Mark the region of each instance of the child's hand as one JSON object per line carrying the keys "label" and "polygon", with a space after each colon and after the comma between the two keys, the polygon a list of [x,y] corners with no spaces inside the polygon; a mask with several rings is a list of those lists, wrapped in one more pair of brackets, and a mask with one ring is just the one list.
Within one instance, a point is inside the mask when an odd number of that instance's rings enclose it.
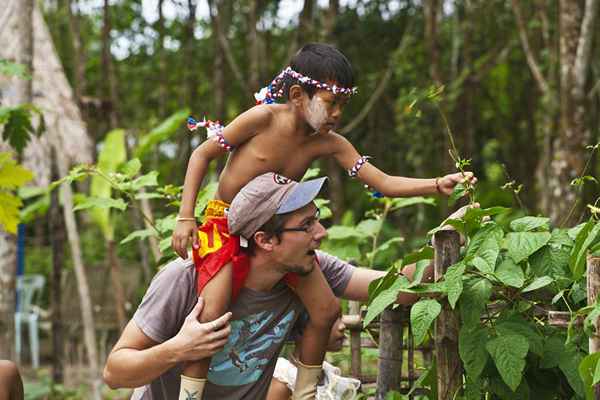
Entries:
{"label": "child's hand", "polygon": [[477,182],[477,179],[472,172],[465,172],[464,174],[459,172],[460,173],[449,174],[442,177],[438,179],[437,183],[439,192],[447,196],[452,194],[454,187],[459,183],[464,183],[468,181],[473,185]]}
{"label": "child's hand", "polygon": [[194,249],[198,248],[198,229],[196,225],[195,221],[178,221],[174,230],[172,238],[172,247],[175,252],[183,259],[187,259],[188,253],[187,248],[191,237],[191,242]]}

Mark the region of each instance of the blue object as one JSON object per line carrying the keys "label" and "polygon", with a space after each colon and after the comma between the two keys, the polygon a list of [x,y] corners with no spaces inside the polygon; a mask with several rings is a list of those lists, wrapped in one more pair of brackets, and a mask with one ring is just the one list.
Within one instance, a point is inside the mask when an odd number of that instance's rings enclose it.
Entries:
{"label": "blue object", "polygon": [[17,309],[15,313],[15,342],[17,361],[20,362],[22,347],[22,337],[21,324],[27,323],[29,330],[29,340],[32,363],[33,368],[39,368],[39,336],[38,327],[39,313],[32,305],[33,301],[37,294],[41,293],[45,284],[45,276],[37,274],[22,276],[17,277]]}

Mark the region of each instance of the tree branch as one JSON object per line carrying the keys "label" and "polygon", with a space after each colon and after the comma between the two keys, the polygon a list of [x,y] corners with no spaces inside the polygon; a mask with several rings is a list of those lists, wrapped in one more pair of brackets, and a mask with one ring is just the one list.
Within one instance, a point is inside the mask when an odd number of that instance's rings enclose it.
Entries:
{"label": "tree branch", "polygon": [[550,95],[550,90],[549,86],[540,69],[539,65],[530,47],[527,31],[523,20],[518,0],[511,0],[512,7],[515,17],[522,46],[525,53],[527,62],[537,84],[544,95]]}
{"label": "tree branch", "polygon": [[213,7],[215,1],[211,0],[208,0],[210,17],[214,20],[215,24],[216,32],[214,32],[222,49],[228,64],[243,90],[252,96],[253,94],[246,81],[241,70],[236,62],[232,51],[228,41],[222,29],[221,23],[218,10],[218,7]]}
{"label": "tree branch", "polygon": [[368,114],[372,108],[382,95],[387,85],[393,74],[393,70],[395,65],[395,59],[397,55],[403,52],[409,41],[409,29],[407,28],[404,33],[403,38],[398,48],[390,54],[387,67],[381,79],[376,88],[361,110],[354,119],[340,130],[340,134],[347,134],[358,126]]}
{"label": "tree branch", "polygon": [[591,51],[594,33],[594,27],[598,11],[598,0],[587,0],[585,4],[585,9],[578,44],[576,57],[574,65],[574,78],[577,91],[578,92],[583,94],[587,75],[586,72],[590,62]]}

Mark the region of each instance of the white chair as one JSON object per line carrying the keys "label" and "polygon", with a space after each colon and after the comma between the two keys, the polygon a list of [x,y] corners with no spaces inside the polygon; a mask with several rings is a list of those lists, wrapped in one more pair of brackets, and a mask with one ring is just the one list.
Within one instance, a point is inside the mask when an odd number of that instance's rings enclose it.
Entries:
{"label": "white chair", "polygon": [[41,275],[33,274],[31,275],[19,276],[16,283],[17,295],[17,308],[15,314],[15,340],[16,352],[18,363],[21,359],[22,343],[21,325],[27,322],[29,330],[29,340],[32,365],[35,369],[39,367],[39,339],[38,326],[39,314],[33,305],[33,301],[36,295],[40,294],[45,284],[45,277]]}

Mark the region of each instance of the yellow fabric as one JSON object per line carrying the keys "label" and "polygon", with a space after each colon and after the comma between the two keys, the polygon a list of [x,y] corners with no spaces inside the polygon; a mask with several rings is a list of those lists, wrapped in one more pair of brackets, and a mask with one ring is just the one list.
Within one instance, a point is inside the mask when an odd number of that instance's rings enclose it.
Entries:
{"label": "yellow fabric", "polygon": [[181,380],[179,400],[202,399],[202,396],[207,379],[203,378],[195,378],[181,375]]}
{"label": "yellow fabric", "polygon": [[209,201],[204,212],[204,222],[206,222],[206,219],[216,217],[225,217],[225,210],[229,208],[229,204],[220,200],[213,199]]}

